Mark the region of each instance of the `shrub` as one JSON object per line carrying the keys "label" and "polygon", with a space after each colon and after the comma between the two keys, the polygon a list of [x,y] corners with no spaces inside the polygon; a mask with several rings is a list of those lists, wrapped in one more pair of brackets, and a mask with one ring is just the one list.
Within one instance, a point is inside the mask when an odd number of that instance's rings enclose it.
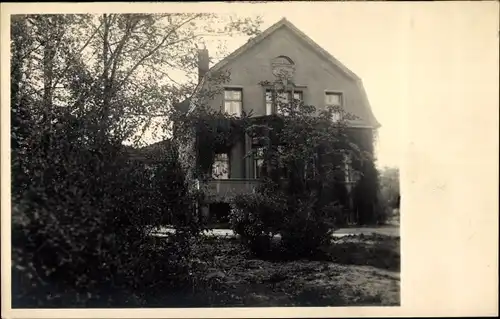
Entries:
{"label": "shrub", "polygon": [[[143,165],[130,164],[122,146],[111,141],[94,142],[83,142],[81,132],[74,129],[74,123],[62,123],[53,131],[33,132],[29,162],[13,157],[23,166],[18,166],[24,176],[29,178],[29,183],[13,178],[13,220],[12,231],[13,261],[13,307],[66,306],[78,307],[96,303],[103,306],[119,302],[139,303],[140,299],[109,300],[118,293],[131,296],[161,283],[171,286],[183,283],[190,274],[188,261],[191,232],[155,250],[150,249],[149,231],[151,227],[159,225],[166,211],[172,208],[179,209],[188,205],[189,196],[180,196],[182,200],[170,201],[177,194],[186,194],[181,175],[178,182],[166,196]],[[167,170],[173,165],[165,164],[160,170]],[[190,226],[179,221],[178,226]],[[29,295],[37,296],[28,300]]]}
{"label": "shrub", "polygon": [[281,227],[282,244],[283,250],[288,257],[296,258],[301,257],[311,257],[315,255],[321,247],[330,243],[334,224],[334,217],[331,210],[335,209],[330,206],[322,208],[318,207],[314,197],[300,199],[290,199],[288,206],[288,214],[283,218]]}
{"label": "shrub", "polygon": [[[305,196],[301,198],[288,197],[276,186],[266,180],[255,193],[236,196],[232,201],[231,228],[241,236],[242,241],[252,253],[260,257],[287,258],[295,258],[310,257],[317,253],[323,245],[329,244],[334,226],[334,219],[340,208],[336,205],[330,205],[320,206],[315,196]],[[281,234],[281,240],[280,245],[273,245],[271,240],[275,234]]]}
{"label": "shrub", "polygon": [[257,192],[252,194],[239,195],[234,198],[231,203],[232,209],[230,215],[230,226],[234,232],[240,236],[245,245],[256,255],[263,256],[271,250],[271,241],[274,235],[278,233],[282,225],[281,221],[286,212],[286,203],[285,199],[281,193],[277,192],[266,194]]}

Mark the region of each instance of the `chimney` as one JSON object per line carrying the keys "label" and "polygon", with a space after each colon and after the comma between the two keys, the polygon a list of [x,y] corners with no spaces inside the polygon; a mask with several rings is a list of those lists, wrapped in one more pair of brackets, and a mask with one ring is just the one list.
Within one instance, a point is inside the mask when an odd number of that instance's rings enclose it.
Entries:
{"label": "chimney", "polygon": [[200,83],[202,78],[203,78],[208,71],[209,69],[209,55],[208,51],[205,46],[203,48],[198,50],[198,82]]}

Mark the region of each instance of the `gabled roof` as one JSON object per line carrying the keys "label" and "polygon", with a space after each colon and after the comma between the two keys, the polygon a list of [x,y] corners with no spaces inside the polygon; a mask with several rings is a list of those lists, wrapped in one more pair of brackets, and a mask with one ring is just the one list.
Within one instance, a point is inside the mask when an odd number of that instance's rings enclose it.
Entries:
{"label": "gabled roof", "polygon": [[[320,46],[285,18],[283,18],[255,37],[248,40],[245,44],[211,67],[199,83],[190,99],[201,89],[209,76],[218,71],[235,59],[244,53],[257,45],[282,27],[286,27],[312,48],[316,52],[335,67],[355,82],[367,108],[369,119],[365,119],[372,125],[369,126],[377,128],[381,126],[374,116],[361,79],[338,60]],[[194,105],[190,105],[188,112],[192,111]]]}
{"label": "gabled roof", "polygon": [[285,18],[283,18],[267,29],[255,37],[250,39],[249,41],[212,67],[208,72],[216,72],[236,58],[252,48],[282,27],[286,27],[294,33],[301,39],[312,47],[317,52],[324,57],[342,71],[347,76],[354,80],[359,80],[359,77],[351,71],[329,53],[312,40],[311,38],[301,31]]}

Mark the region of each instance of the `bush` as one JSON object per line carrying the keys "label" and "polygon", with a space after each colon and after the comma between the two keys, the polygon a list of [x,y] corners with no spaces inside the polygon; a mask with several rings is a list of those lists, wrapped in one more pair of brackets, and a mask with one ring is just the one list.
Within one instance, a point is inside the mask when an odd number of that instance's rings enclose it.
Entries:
{"label": "bush", "polygon": [[283,249],[287,256],[292,258],[305,257],[311,257],[317,254],[320,248],[330,243],[334,226],[332,212],[335,208],[328,206],[320,209],[316,204],[314,197],[302,199],[290,199],[288,206],[288,213],[283,219],[281,228],[282,244]]}
{"label": "bush", "polygon": [[280,228],[282,219],[286,212],[286,202],[282,194],[277,192],[266,194],[258,192],[252,194],[236,195],[231,204],[232,208],[230,215],[230,226],[233,231],[240,236],[245,245],[256,255],[263,256],[270,252],[271,246],[271,241],[274,235],[278,233]]}
{"label": "bush", "polygon": [[[31,287],[45,292],[45,296],[39,295],[34,306],[49,306],[68,295],[81,295],[80,300],[75,298],[62,305],[79,307],[92,302],[98,302],[103,306],[119,303],[119,300],[107,300],[122,290],[140,294],[158,287],[180,287],[189,282],[190,273],[190,239],[193,234],[179,232],[170,240],[152,249],[147,232],[152,217],[141,219],[141,210],[134,210],[134,205],[120,205],[121,211],[103,213],[102,207],[88,206],[77,209],[68,209],[68,202],[44,207],[32,208],[26,225],[13,227],[13,246],[16,252],[13,256],[13,266],[20,277],[26,278],[13,284],[19,285],[19,295],[14,296],[14,305],[24,302],[23,297],[32,293]],[[63,221],[71,215],[74,221]],[[52,300],[44,299],[49,297],[47,291],[51,292]]]}
{"label": "bush", "polygon": [[[243,243],[255,255],[262,257],[267,257],[291,259],[314,256],[322,246],[330,243],[332,232],[334,228],[334,219],[340,208],[336,205],[328,205],[320,207],[314,196],[305,196],[299,199],[285,196],[283,192],[268,182],[264,182],[262,187],[252,194],[240,195],[235,197],[232,202],[231,227],[235,232],[240,235]],[[273,245],[272,239],[275,234],[281,234],[281,240],[280,245]]]}
{"label": "bush", "polygon": [[[171,185],[168,193],[164,193],[143,165],[129,163],[127,155],[120,144],[107,140],[98,140],[97,136],[82,138],[83,132],[74,128],[85,123],[61,122],[51,131],[32,131],[30,147],[20,146],[29,152],[29,160],[19,157],[16,149],[12,159],[17,162],[16,169],[22,173],[22,181],[13,174],[13,223],[12,227],[13,307],[87,306],[93,304],[104,306],[119,303],[140,304],[140,297],[129,299],[135,293],[140,294],[160,283],[171,286],[180,285],[190,276],[188,261],[191,232],[155,250],[150,249],[149,231],[152,227],[160,225],[167,211],[176,211],[186,213],[190,204],[181,175],[177,176],[177,183]],[[165,163],[158,168],[159,172],[169,171],[174,164]],[[179,227],[190,226],[185,220],[176,222]],[[118,294],[124,295],[123,300],[108,299]],[[158,178],[164,179],[164,175],[158,174]]]}

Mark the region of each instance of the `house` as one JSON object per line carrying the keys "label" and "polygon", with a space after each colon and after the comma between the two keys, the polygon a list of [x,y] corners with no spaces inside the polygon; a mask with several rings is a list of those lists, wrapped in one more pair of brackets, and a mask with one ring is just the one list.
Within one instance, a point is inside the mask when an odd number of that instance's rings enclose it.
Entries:
{"label": "house", "polygon": [[[178,108],[189,113],[202,103],[207,104],[215,110],[221,109],[231,114],[252,113],[253,117],[264,118],[278,111],[271,102],[270,88],[261,81],[280,81],[289,88],[289,94],[285,94],[284,98],[295,98],[320,108],[329,105],[337,105],[357,118],[348,122],[349,128],[359,136],[366,151],[373,153],[373,136],[380,125],[374,116],[360,78],[293,25],[288,19],[283,18],[259,35],[251,39],[241,47],[213,66],[209,67],[209,51],[204,48],[199,50],[199,84],[191,98],[179,104]],[[208,202],[201,206],[202,212],[206,215],[228,209],[227,199],[236,194],[251,192],[258,183],[260,162],[246,155],[255,146],[253,141],[248,135],[242,135],[238,141],[226,149],[219,149],[211,166],[215,177],[208,182]],[[185,165],[187,171],[193,166],[196,159],[196,132],[190,143],[179,146],[182,161]],[[214,83],[212,79],[218,74],[228,71],[230,75],[229,81],[221,84]],[[220,92],[206,99],[201,92],[212,86],[220,86]],[[366,206],[373,210],[373,203]],[[362,196],[366,198],[366,186]],[[187,158],[186,154],[195,155]]]}

